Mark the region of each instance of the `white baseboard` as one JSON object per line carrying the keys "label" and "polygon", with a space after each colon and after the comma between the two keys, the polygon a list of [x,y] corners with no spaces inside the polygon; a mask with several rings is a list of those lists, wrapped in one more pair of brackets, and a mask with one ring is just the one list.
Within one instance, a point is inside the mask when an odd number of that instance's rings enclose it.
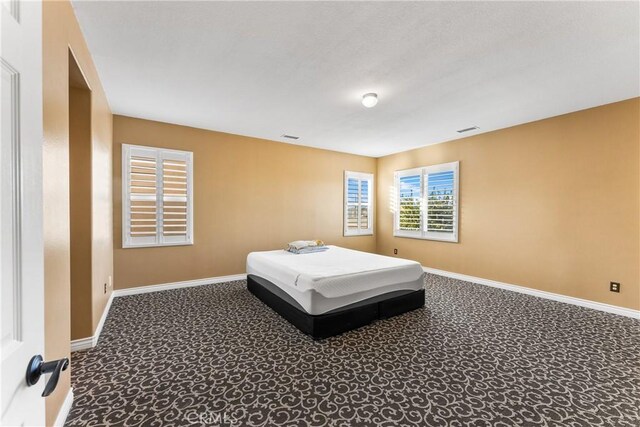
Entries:
{"label": "white baseboard", "polygon": [[94,341],[93,346],[97,345],[97,344],[109,311],[115,296],[115,291],[112,291],[110,296],[106,304],[99,322],[94,333]]}
{"label": "white baseboard", "polygon": [[636,319],[640,319],[640,311],[612,305],[597,302],[568,296],[501,282],[437,269],[423,266],[423,270],[428,273],[460,280],[482,285],[498,288],[525,294],[556,301],[593,309]]}
{"label": "white baseboard", "polygon": [[106,304],[99,322],[93,336],[88,337],[74,340],[71,341],[71,352],[89,349],[96,346],[97,344],[106,319],[114,297],[115,291],[112,292]]}
{"label": "white baseboard", "polygon": [[246,279],[246,274],[238,274],[236,275],[222,276],[200,279],[162,284],[145,286],[123,289],[115,290],[114,293],[116,297],[154,292],[175,289],[199,286],[210,284],[241,280]]}
{"label": "white baseboard", "polygon": [[72,340],[70,345],[71,347],[71,352],[79,351],[89,349],[93,347],[94,347],[94,336],[93,336],[88,337],[74,340]]}
{"label": "white baseboard", "polygon": [[60,409],[54,423],[54,427],[63,427],[70,411],[71,410],[74,397],[72,388],[70,388]]}
{"label": "white baseboard", "polygon": [[246,279],[246,274],[238,274],[236,275],[222,276],[200,279],[178,282],[145,286],[116,290],[112,292],[104,310],[95,332],[93,336],[79,339],[71,341],[71,352],[89,349],[97,345],[100,335],[113,300],[116,297],[132,295],[175,289],[191,287]]}

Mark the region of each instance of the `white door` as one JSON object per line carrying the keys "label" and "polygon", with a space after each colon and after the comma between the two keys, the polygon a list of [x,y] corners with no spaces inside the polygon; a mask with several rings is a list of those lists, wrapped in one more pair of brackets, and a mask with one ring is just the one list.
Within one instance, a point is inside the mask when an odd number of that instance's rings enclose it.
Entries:
{"label": "white door", "polygon": [[44,425],[45,415],[43,392],[44,379],[28,388],[25,377],[27,366],[33,355],[44,354],[44,311],[42,209],[42,155],[43,141],[42,118],[42,11],[40,1],[2,0],[0,7],[1,117],[0,126],[1,142],[0,157],[0,242],[1,378],[1,419],[3,425]]}

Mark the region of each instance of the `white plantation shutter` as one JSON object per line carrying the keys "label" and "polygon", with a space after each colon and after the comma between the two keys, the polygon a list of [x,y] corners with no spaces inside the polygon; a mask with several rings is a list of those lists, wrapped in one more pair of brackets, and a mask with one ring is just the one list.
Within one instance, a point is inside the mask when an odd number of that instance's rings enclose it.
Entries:
{"label": "white plantation shutter", "polygon": [[456,204],[455,201],[455,185],[454,170],[433,171],[429,173],[428,169],[425,174],[426,190],[425,189],[426,207],[426,217],[425,232],[437,236],[447,236],[454,234]]}
{"label": "white plantation shutter", "polygon": [[371,233],[371,229],[370,212],[370,199],[370,183],[372,178],[368,179],[360,179],[359,182],[360,211],[358,216],[359,220],[359,230],[367,233]]}
{"label": "white plantation shutter", "polygon": [[162,157],[162,238],[165,243],[183,243],[190,242],[189,222],[189,212],[190,208],[188,188],[189,184],[189,167],[190,163],[189,158],[191,153],[179,152],[163,152]]}
{"label": "white plantation shutter", "polygon": [[157,225],[157,160],[154,156],[141,153],[136,156],[131,156],[130,161],[129,179],[130,223],[130,235],[150,242],[155,240]]}
{"label": "white plantation shutter", "polygon": [[456,242],[458,241],[458,214],[459,162],[449,163],[396,172],[395,177],[395,185],[397,193],[397,207],[395,211],[395,220],[394,235],[400,237],[408,237]]}
{"label": "white plantation shutter", "polygon": [[373,174],[345,171],[344,184],[344,236],[363,235],[369,235],[373,234]]}
{"label": "white plantation shutter", "polygon": [[346,193],[347,195],[346,207],[347,211],[346,226],[346,230],[358,230],[358,219],[359,197],[359,184],[357,179],[353,178],[348,178],[347,181]]}
{"label": "white plantation shutter", "polygon": [[159,246],[193,244],[193,214],[192,153],[181,151],[129,145],[123,145],[123,247]]}
{"label": "white plantation shutter", "polygon": [[422,173],[421,169],[413,169],[396,174],[396,178],[398,191],[398,214],[396,220],[396,229],[402,231],[402,233],[408,236],[419,236],[422,225]]}

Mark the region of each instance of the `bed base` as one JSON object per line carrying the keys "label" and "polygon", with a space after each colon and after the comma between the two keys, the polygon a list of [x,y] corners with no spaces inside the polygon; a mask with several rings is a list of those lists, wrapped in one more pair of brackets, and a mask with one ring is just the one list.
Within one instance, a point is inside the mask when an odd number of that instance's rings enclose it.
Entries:
{"label": "bed base", "polygon": [[308,313],[291,297],[274,284],[264,278],[249,274],[247,278],[247,289],[259,299],[304,333],[309,335],[315,340],[331,337],[369,324],[379,319],[384,319],[423,307],[425,303],[425,289],[414,291],[397,291],[374,297],[319,315],[312,315]]}

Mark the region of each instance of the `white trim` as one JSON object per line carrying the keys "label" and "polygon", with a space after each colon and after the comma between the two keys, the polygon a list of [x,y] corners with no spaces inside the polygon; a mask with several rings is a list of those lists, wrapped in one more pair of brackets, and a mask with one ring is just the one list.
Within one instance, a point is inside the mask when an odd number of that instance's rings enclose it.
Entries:
{"label": "white trim", "polygon": [[424,272],[455,279],[516,292],[556,301],[588,308],[636,319],[640,319],[640,311],[598,302],[573,297],[529,288],[525,287],[472,276],[437,269],[428,267],[423,267]]}
{"label": "white trim", "polygon": [[222,276],[185,281],[162,284],[142,286],[138,287],[114,290],[113,292],[116,297],[140,294],[161,291],[167,290],[200,286],[210,284],[221,283],[246,279],[246,274],[238,274],[234,275]]}
{"label": "white trim", "polygon": [[18,0],[8,0],[6,5],[9,11],[9,12],[16,22],[20,23],[20,1]]}
{"label": "white trim", "polygon": [[[373,236],[375,208],[374,201],[375,187],[375,178],[374,173],[349,171],[345,170],[343,180],[343,237],[364,236]],[[354,179],[358,181],[358,189],[359,195],[362,181],[367,181],[368,185],[368,203],[363,204],[360,199],[357,204],[358,208],[357,216],[358,230],[352,230],[348,229],[348,179]],[[365,230],[360,228],[360,217],[361,209],[364,204],[368,208],[368,226]]]}
{"label": "white trim", "polygon": [[[410,238],[455,243],[459,242],[458,234],[459,226],[459,161],[452,162],[396,171],[394,173],[394,222],[393,237]],[[454,175],[454,185],[453,194],[454,198],[453,221],[453,233],[441,233],[428,230],[427,225],[429,213],[428,194],[428,178],[430,174],[442,172],[451,171]],[[417,176],[420,176],[420,230],[401,230],[399,226],[400,220],[400,178],[408,176]]]}
{"label": "white trim", "polygon": [[[158,247],[169,246],[185,246],[194,244],[194,205],[193,152],[126,144],[122,144],[122,248]],[[138,236],[131,236],[130,232],[131,228],[130,216],[131,212],[130,182],[131,178],[130,169],[130,158],[134,155],[156,159],[156,193],[150,199],[156,201],[156,231],[154,235]],[[162,232],[164,222],[163,205],[165,197],[163,175],[163,160],[177,160],[184,161],[186,166],[186,184],[187,188],[186,205],[186,236],[167,236]]]}
{"label": "white trim", "polygon": [[[13,310],[13,315],[11,321],[11,334],[10,339],[17,341],[23,341],[23,292],[22,268],[23,240],[22,232],[23,204],[24,191],[23,190],[21,145],[21,116],[20,101],[21,97],[20,74],[5,58],[0,58],[0,68],[2,72],[7,73],[10,80],[9,85],[10,108],[11,122],[9,127],[10,138],[9,145],[10,161],[8,165],[9,174],[8,184],[11,196],[10,205],[10,219],[13,231],[12,235],[8,237],[12,264],[9,268],[11,272],[10,282]],[[8,5],[12,11],[14,2]],[[19,21],[16,14],[15,19]]]}
{"label": "white trim", "polygon": [[115,291],[112,292],[106,304],[99,322],[94,333],[94,341],[93,346],[97,345],[97,344],[105,322],[113,300]]}
{"label": "white trim", "polygon": [[70,346],[70,351],[72,352],[84,350],[94,347],[94,336],[89,336],[91,337],[82,338],[74,340],[71,341]]}
{"label": "white trim", "polygon": [[54,422],[54,427],[63,427],[65,423],[72,406],[74,398],[73,390],[71,387],[69,390]]}
{"label": "white trim", "polygon": [[99,322],[97,326],[93,336],[77,339],[71,341],[71,352],[89,349],[96,346],[98,342],[99,338],[105,322],[112,303],[114,297],[115,291],[112,291],[106,304]]}

